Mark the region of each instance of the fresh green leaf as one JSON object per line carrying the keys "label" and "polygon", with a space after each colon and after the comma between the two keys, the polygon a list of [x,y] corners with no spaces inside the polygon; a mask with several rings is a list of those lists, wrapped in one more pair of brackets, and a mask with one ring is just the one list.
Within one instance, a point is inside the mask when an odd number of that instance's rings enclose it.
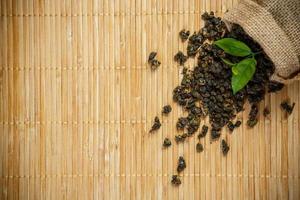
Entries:
{"label": "fresh green leaf", "polygon": [[236,63],[232,63],[230,60],[222,58],[221,58],[224,63],[230,66],[234,66],[235,64]]}
{"label": "fresh green leaf", "polygon": [[239,74],[241,74],[246,72],[248,72],[246,71],[250,69],[247,69],[248,65],[249,66],[254,68],[254,72],[255,72],[256,64],[257,64],[255,58],[251,57],[252,58],[246,58],[242,60],[234,66],[233,65],[234,71],[235,71]]}
{"label": "fresh green leaf", "polygon": [[253,58],[246,58],[238,63],[235,67],[234,65],[234,71],[238,72],[237,73],[236,76],[234,73],[232,76],[231,82],[233,93],[235,94],[240,90],[245,87],[248,82],[250,81],[254,74],[256,69],[256,65],[257,63],[255,59]]}
{"label": "fresh green leaf", "polygon": [[233,66],[231,69],[231,70],[234,75],[238,75],[238,69],[237,71],[236,66]]}
{"label": "fresh green leaf", "polygon": [[235,39],[231,38],[225,38],[218,40],[213,43],[225,51],[225,53],[235,56],[243,57],[252,54],[252,52],[250,48],[244,43]]}

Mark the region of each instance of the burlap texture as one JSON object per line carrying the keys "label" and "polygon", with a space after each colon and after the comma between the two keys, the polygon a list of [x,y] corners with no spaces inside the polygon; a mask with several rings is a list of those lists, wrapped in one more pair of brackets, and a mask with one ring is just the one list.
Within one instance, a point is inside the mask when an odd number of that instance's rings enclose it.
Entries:
{"label": "burlap texture", "polygon": [[244,0],[235,7],[224,14],[224,19],[229,29],[231,23],[235,23],[241,25],[248,34],[261,45],[264,50],[274,63],[275,65],[275,72],[271,78],[271,79],[286,83],[290,82],[294,80],[300,79],[300,35],[300,0],[257,0],[256,2],[248,0]]}

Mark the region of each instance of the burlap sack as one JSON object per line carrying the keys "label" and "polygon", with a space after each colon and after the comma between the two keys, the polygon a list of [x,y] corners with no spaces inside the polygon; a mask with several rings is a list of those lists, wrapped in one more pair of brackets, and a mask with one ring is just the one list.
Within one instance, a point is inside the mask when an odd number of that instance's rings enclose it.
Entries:
{"label": "burlap sack", "polygon": [[257,0],[253,1],[247,0],[242,0],[237,6],[225,13],[224,18],[225,22],[230,30],[230,23],[236,23],[243,27],[246,32],[255,40],[259,43],[267,54],[275,64],[275,72],[271,78],[271,79],[286,83],[291,82],[289,81],[300,79],[300,4],[300,0]]}

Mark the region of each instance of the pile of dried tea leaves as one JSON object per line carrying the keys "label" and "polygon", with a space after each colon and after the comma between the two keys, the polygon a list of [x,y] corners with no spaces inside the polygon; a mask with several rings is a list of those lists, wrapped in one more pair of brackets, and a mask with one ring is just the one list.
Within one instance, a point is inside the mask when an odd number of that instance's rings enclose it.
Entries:
{"label": "pile of dried tea leaves", "polygon": [[[183,66],[189,57],[197,59],[197,65],[192,69],[184,67],[182,72],[183,76],[181,83],[173,91],[173,100],[186,111],[187,115],[179,117],[176,124],[177,130],[181,132],[175,136],[176,143],[181,143],[197,132],[199,141],[196,146],[196,151],[200,153],[204,150],[201,140],[209,131],[211,141],[217,140],[221,135],[221,130],[225,125],[231,133],[243,123],[239,120],[234,120],[237,114],[244,110],[244,104],[248,101],[252,107],[246,124],[250,127],[254,126],[258,123],[259,102],[263,100],[266,92],[275,92],[281,90],[284,85],[269,79],[274,72],[274,65],[257,42],[245,33],[243,29],[238,25],[233,25],[231,31],[228,31],[223,21],[219,17],[215,17],[213,12],[203,14],[204,26],[201,30],[190,35],[190,32],[185,30],[180,31],[179,36],[183,42],[188,42],[187,46],[186,55],[180,50],[174,57],[174,60]],[[225,54],[223,50],[214,45],[213,42],[223,38],[233,38],[243,42],[249,46],[253,52],[261,52],[255,55],[257,63],[255,72],[252,78],[243,89],[234,94],[231,85],[231,78],[232,74],[231,67],[224,62],[223,59],[228,59],[236,63],[242,58],[232,56]],[[230,149],[229,145],[225,140],[221,140],[220,145],[220,152],[226,155]],[[182,156],[180,157],[177,169],[178,173],[183,171],[187,166]],[[286,102],[282,102],[281,107],[289,114],[292,112],[294,105],[290,105]],[[200,121],[209,116],[209,122],[211,126],[210,131],[208,126],[204,125],[200,128]],[[181,184],[179,175],[174,175],[171,182],[175,185]],[[151,131],[152,132],[160,127],[160,123],[157,117]],[[149,59],[153,68],[157,61],[152,61],[157,54],[151,53]],[[167,114],[172,110],[170,106],[164,106],[162,113]],[[162,146],[169,147],[172,143],[167,137]],[[263,115],[268,116],[270,111],[266,108]]]}
{"label": "pile of dried tea leaves", "polygon": [[[205,23],[203,28],[193,34],[188,38],[187,53],[187,57],[195,57],[199,63],[193,69],[183,68],[183,77],[180,85],[173,90],[173,100],[181,106],[188,112],[188,116],[179,118],[177,124],[179,130],[185,129],[188,136],[192,135],[198,130],[201,120],[208,115],[211,126],[210,134],[212,141],[220,137],[221,128],[227,125],[230,131],[240,126],[242,121],[231,122],[242,109],[247,100],[252,105],[247,124],[252,127],[257,123],[258,113],[258,104],[263,99],[266,92],[275,92],[283,88],[283,84],[268,80],[274,71],[274,65],[257,42],[245,33],[241,27],[237,25],[233,25],[231,31],[228,31],[223,21],[219,17],[215,17],[213,12],[209,13],[205,13],[201,16]],[[257,63],[256,71],[253,77],[244,88],[235,94],[233,94],[231,86],[231,78],[232,74],[231,67],[222,61],[222,59],[229,59],[237,63],[241,58],[225,54],[223,50],[214,45],[213,42],[222,38],[234,38],[247,44],[255,52],[261,52],[255,56]],[[175,55],[175,60],[182,66],[185,60],[179,58],[185,58],[182,52]],[[182,36],[185,31],[184,29],[179,35]]]}

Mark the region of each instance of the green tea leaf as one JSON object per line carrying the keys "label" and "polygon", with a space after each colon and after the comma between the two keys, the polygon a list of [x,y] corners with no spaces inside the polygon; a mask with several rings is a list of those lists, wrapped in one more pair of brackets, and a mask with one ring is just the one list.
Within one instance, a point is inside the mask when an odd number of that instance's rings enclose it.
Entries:
{"label": "green tea leaf", "polygon": [[221,58],[224,63],[230,66],[234,66],[235,64],[236,63],[232,63],[230,60],[222,58]]}
{"label": "green tea leaf", "polygon": [[244,43],[235,39],[231,38],[224,38],[214,42],[214,44],[225,51],[225,53],[235,56],[243,57],[252,54],[252,52],[250,48]]}
{"label": "green tea leaf", "polygon": [[234,65],[234,71],[238,72],[237,73],[236,76],[234,73],[232,76],[231,82],[233,93],[235,94],[240,90],[245,87],[248,82],[250,81],[254,74],[256,69],[256,65],[257,63],[255,59],[253,58],[246,58],[238,63],[235,67]]}
{"label": "green tea leaf", "polygon": [[238,71],[234,65],[231,69],[231,70],[234,75],[238,75]]}

